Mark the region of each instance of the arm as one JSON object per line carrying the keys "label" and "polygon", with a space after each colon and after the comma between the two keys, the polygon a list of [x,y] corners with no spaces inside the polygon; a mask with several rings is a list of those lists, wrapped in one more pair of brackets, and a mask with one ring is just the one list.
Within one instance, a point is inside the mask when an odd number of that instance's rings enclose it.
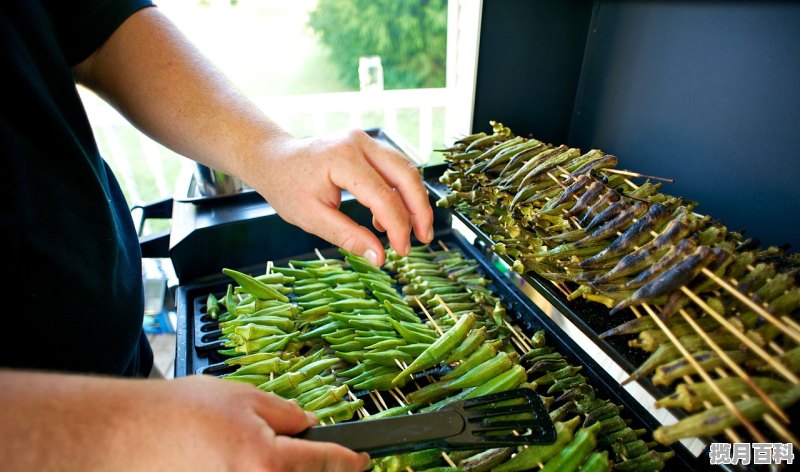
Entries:
{"label": "arm", "polygon": [[284,435],[297,433],[316,422],[296,405],[248,385],[201,376],[172,380],[137,380],[0,370],[0,454],[4,470],[199,470],[358,471],[367,468],[368,458],[337,445],[297,440]]}
{"label": "arm", "polygon": [[74,68],[77,80],[107,100],[144,132],[178,153],[211,167],[240,178],[270,202],[282,218],[349,251],[367,256],[376,264],[383,263],[384,251],[379,241],[368,229],[358,225],[338,210],[341,189],[348,190],[373,213],[373,223],[378,230],[386,231],[391,245],[401,254],[406,254],[410,246],[410,232],[412,225],[418,239],[428,243],[432,238],[432,211],[418,172],[402,155],[379,144],[358,130],[342,136],[301,139],[293,137],[274,123],[236,89],[231,82],[200,54],[156,8],[146,8],[133,15],[90,57]]}

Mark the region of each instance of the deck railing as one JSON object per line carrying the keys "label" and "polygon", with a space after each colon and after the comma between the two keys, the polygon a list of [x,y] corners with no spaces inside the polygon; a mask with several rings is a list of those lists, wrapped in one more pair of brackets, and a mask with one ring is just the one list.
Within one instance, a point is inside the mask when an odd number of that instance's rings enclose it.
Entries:
{"label": "deck railing", "polygon": [[[458,120],[453,119],[452,94],[447,88],[392,90],[373,92],[349,92],[269,97],[256,101],[257,105],[282,126],[297,135],[321,134],[346,128],[382,128],[402,142],[403,147],[418,163],[425,163],[434,155],[433,150],[442,145],[459,130],[451,129]],[[188,161],[156,143],[137,130],[110,106],[88,91],[80,90],[102,154],[115,172],[131,205],[143,203],[174,195],[180,174],[191,168]]]}

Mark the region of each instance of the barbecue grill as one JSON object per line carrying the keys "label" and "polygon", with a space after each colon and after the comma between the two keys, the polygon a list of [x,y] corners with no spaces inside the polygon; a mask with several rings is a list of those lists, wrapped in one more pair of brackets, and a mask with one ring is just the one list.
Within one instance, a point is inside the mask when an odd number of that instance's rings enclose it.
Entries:
{"label": "barbecue grill", "polygon": [[[625,167],[676,178],[670,193],[698,199],[704,212],[744,228],[767,243],[798,243],[798,159],[783,157],[800,146],[796,125],[800,120],[800,93],[786,83],[799,77],[800,7],[784,2],[559,2],[508,0],[484,3],[472,131],[486,130],[491,119],[543,141],[616,153]],[[247,191],[209,199],[193,194],[189,183],[185,198],[177,198],[172,205],[172,227],[168,250],[180,282],[175,299],[178,311],[176,377],[196,374],[221,375],[228,371],[219,354],[220,331],[204,311],[207,293],[222,293],[230,280],[221,274],[222,267],[234,267],[248,273],[263,273],[267,260],[284,266],[289,260],[339,256],[334,247],[283,222],[257,194]],[[545,329],[549,343],[575,364],[584,366],[582,372],[602,397],[621,405],[635,426],[652,431],[687,414],[677,409],[654,409],[653,400],[672,392],[644,378],[621,387],[620,382],[647,358],[644,351],[629,347],[630,335],[602,338],[598,335],[621,323],[602,306],[582,299],[572,300],[552,281],[531,272],[519,276],[510,269],[515,260],[493,251],[494,240],[460,211],[435,208],[435,240],[479,262],[481,272],[493,281],[490,288],[503,300],[516,327],[526,336]],[[710,466],[707,447],[711,441],[736,442],[731,436],[682,441],[671,446],[676,453],[665,470],[735,470],[730,466]],[[433,203],[451,191],[438,181],[447,166],[424,167],[424,179]],[[341,209],[358,222],[370,227],[370,213],[346,194]],[[740,81],[717,81],[719,70],[728,71],[738,61],[759,71],[738,76]],[[733,46],[723,56],[714,48],[724,41],[736,45],[747,41],[771,60]],[[756,97],[744,97],[740,108],[726,106],[737,87],[758,92]],[[391,136],[378,128],[369,134],[399,148]],[[359,392],[370,409],[376,407],[374,394]],[[753,147],[758,148],[758,172],[753,172]],[[692,69],[691,79],[679,76],[684,66]],[[676,53],[676,48],[687,48],[685,62]],[[785,412],[790,419],[797,417],[796,405]],[[788,435],[796,435],[796,424],[788,424]],[[664,105],[679,102],[684,111]],[[720,178],[708,179],[708,167]],[[784,91],[777,102],[771,94]],[[652,96],[668,98],[656,104]],[[697,92],[707,98],[697,102]]]}

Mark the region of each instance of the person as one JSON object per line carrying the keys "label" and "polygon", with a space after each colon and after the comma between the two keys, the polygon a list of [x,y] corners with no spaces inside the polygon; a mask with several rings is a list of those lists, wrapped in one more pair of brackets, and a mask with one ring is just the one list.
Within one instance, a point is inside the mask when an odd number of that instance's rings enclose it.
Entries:
{"label": "person", "polygon": [[369,458],[332,443],[316,443],[291,437],[315,422],[295,404],[246,385],[201,375],[173,380],[144,379],[152,368],[152,353],[142,331],[143,303],[140,251],[128,208],[115,177],[100,155],[75,84],[83,85],[109,102],[144,133],[180,154],[242,180],[268,200],[283,219],[380,265],[386,255],[377,236],[338,211],[342,188],[349,191],[372,212],[374,226],[401,255],[410,251],[411,231],[422,242],[432,241],[432,211],[418,172],[402,155],[357,132],[297,139],[279,127],[240,93],[168,20],[150,0],[11,0],[0,3],[0,28],[4,86],[0,130],[4,168],[0,222],[6,250],[6,337],[0,348],[0,457],[4,470],[362,470]]}

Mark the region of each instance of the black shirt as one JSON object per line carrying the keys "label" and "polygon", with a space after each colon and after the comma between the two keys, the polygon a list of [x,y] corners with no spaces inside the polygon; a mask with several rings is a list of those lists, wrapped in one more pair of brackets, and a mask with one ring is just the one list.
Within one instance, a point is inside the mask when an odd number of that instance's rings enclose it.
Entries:
{"label": "black shirt", "polygon": [[0,114],[0,235],[5,274],[2,279],[0,366],[133,376],[147,375],[152,365],[152,353],[142,330],[143,296],[140,247],[126,201],[112,172],[100,155],[70,68],[88,57],[133,13],[151,4],[150,0],[5,0],[0,3],[0,63],[2,67],[2,110]]}

